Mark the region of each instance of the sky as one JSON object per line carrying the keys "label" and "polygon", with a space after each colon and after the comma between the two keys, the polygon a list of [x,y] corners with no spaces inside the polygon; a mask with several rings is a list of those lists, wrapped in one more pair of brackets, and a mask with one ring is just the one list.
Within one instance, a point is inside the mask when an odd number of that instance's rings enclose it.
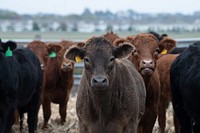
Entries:
{"label": "sky", "polygon": [[85,10],[83,9],[88,8],[93,12],[98,10],[104,11],[109,10],[114,13],[118,11],[125,11],[128,9],[130,9],[140,13],[176,13],[191,14],[196,11],[200,11],[200,0],[0,0],[0,9],[6,9],[14,11],[20,14],[32,14],[43,13],[58,14],[62,15],[75,14],[80,14]]}

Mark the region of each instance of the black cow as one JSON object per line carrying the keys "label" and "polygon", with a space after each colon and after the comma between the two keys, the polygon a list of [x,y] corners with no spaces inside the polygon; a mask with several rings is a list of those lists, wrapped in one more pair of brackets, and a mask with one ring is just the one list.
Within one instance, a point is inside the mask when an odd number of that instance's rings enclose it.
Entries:
{"label": "black cow", "polygon": [[180,132],[183,133],[200,133],[200,41],[198,41],[193,44],[175,59],[171,66],[170,75],[171,86],[172,96],[172,101],[174,110],[180,124]]}
{"label": "black cow", "polygon": [[73,60],[77,60],[79,62],[82,58],[84,61],[84,70],[81,81],[77,97],[76,109],[79,120],[79,133],[128,133],[137,132],[137,128],[141,117],[144,112],[145,106],[145,100],[146,94],[144,82],[141,76],[131,62],[124,58],[130,54],[135,47],[130,44],[124,44],[117,47],[113,46],[110,41],[107,40],[103,37],[93,37],[87,41],[83,48],[74,47],[69,49],[66,54],[66,57]]}
{"label": "black cow", "polygon": [[[14,113],[16,109],[18,110],[21,118],[25,112],[28,112],[28,117],[29,133],[33,133],[36,128],[37,124],[37,116],[40,104],[41,94],[42,72],[39,60],[38,59],[33,52],[25,48],[23,49],[16,49],[16,43],[11,41],[4,43],[0,41],[0,97],[0,133],[9,133],[14,119]],[[21,124],[22,126],[22,121]]]}

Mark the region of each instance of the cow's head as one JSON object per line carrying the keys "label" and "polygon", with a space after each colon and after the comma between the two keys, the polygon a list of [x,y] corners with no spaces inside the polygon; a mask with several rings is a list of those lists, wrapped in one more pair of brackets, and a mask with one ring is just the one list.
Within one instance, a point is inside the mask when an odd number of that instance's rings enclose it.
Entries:
{"label": "cow's head", "polygon": [[111,44],[111,42],[107,40],[103,37],[93,37],[86,42],[84,47],[80,48],[81,47],[73,47],[68,50],[64,56],[74,61],[81,60],[85,61],[84,62],[84,74],[86,78],[87,82],[93,89],[94,90],[105,90],[105,88],[111,85],[113,81],[115,73],[118,73],[115,71],[115,67],[116,59],[118,58],[122,58],[128,56],[129,52],[130,54],[134,48],[131,44],[124,44],[117,47]]}
{"label": "cow's head", "polygon": [[61,70],[65,72],[67,72],[73,70],[74,66],[74,64],[71,60],[64,58],[64,54],[66,50],[67,49],[64,49],[61,45],[57,44],[50,43],[52,44],[48,44],[48,45],[49,61],[57,63],[57,64],[54,65],[59,65]]}
{"label": "cow's head", "polygon": [[118,45],[125,42],[129,42],[135,46],[135,50],[133,51],[132,55],[129,56],[129,60],[130,60],[134,63],[136,67],[143,77],[147,77],[151,76],[154,71],[156,67],[156,60],[158,59],[158,55],[162,53],[164,51],[168,51],[175,47],[176,43],[174,40],[166,36],[167,35],[159,36],[158,34],[154,33],[142,33],[135,36],[130,36],[125,39],[120,39],[115,42],[115,45]]}
{"label": "cow's head", "polygon": [[103,37],[110,41],[112,44],[116,39],[120,38],[117,34],[112,31],[108,32],[107,33],[103,35]]}
{"label": "cow's head", "polygon": [[46,67],[46,63],[48,58],[48,51],[47,46],[44,42],[40,41],[34,41],[30,43],[29,43],[27,47],[27,48],[31,50],[35,53],[39,60],[41,65],[42,70],[44,71]]}

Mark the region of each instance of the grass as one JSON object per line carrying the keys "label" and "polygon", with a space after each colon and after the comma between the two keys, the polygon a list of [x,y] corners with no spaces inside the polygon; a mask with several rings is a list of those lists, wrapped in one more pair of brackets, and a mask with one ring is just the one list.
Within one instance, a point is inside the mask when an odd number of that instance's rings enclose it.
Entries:
{"label": "grass", "polygon": [[[99,36],[106,33],[107,32],[95,32],[89,33],[71,32],[1,32],[0,30],[0,38],[3,39],[8,40],[12,40],[25,39],[32,40],[36,39],[37,36],[41,37],[42,40],[78,40],[86,40],[92,36]],[[171,37],[174,38],[200,38],[200,33],[198,32],[188,32],[182,33],[184,32],[179,33],[169,32],[164,32],[167,34]],[[117,33],[119,36],[124,37],[125,37],[129,35],[133,35],[138,34],[135,32],[114,32]],[[159,34],[163,34],[164,33],[158,32]]]}

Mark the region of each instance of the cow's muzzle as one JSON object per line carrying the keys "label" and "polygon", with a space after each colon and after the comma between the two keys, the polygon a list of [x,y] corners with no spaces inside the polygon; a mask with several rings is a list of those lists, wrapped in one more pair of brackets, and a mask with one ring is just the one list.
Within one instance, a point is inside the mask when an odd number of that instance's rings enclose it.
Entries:
{"label": "cow's muzzle", "polygon": [[91,86],[94,87],[100,88],[105,87],[109,85],[109,81],[107,77],[105,76],[101,75],[99,76],[93,76],[91,80]]}

